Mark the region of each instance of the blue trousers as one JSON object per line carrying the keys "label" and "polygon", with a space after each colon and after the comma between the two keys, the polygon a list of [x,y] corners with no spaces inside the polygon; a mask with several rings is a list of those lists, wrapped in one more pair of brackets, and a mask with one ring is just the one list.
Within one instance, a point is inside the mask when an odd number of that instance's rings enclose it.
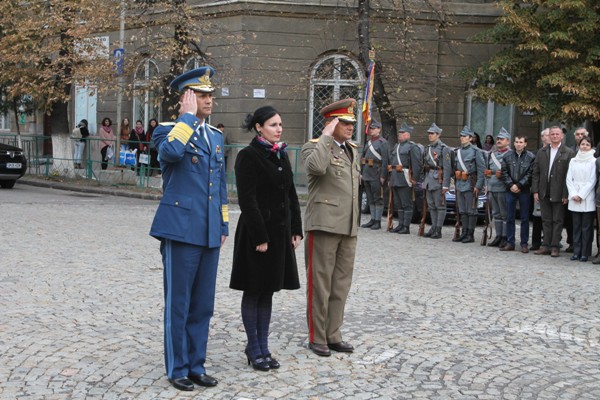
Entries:
{"label": "blue trousers", "polygon": [[529,236],[529,204],[531,195],[529,191],[526,192],[514,193],[509,190],[506,193],[506,209],[507,213],[506,224],[506,229],[507,243],[514,246],[515,244],[515,225],[516,203],[519,202],[520,210],[520,245],[523,246],[528,244]]}
{"label": "blue trousers", "polygon": [[168,378],[174,379],[191,375],[197,375],[205,373],[204,363],[206,359],[206,352],[210,320],[213,314],[217,270],[220,248],[211,248],[187,244],[165,239],[161,243],[161,251],[164,268],[164,297],[165,301],[164,318],[164,348],[165,364]]}

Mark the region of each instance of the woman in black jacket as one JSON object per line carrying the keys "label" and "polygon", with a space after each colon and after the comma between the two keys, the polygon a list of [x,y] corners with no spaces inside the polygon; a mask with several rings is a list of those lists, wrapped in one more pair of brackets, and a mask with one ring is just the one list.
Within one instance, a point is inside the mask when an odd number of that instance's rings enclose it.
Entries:
{"label": "woman in black jacket", "polygon": [[263,371],[279,368],[279,363],[271,355],[268,345],[268,339],[273,293],[282,289],[299,289],[299,282],[295,251],[302,238],[301,212],[293,180],[293,172],[285,149],[286,143],[280,143],[282,128],[281,116],[273,107],[265,106],[247,116],[244,126],[248,131],[254,130],[257,134],[248,146],[241,150],[236,159],[235,168],[237,190],[241,214],[235,234],[234,253],[230,288],[243,291],[241,313],[248,341],[245,351],[248,361],[254,369]]}

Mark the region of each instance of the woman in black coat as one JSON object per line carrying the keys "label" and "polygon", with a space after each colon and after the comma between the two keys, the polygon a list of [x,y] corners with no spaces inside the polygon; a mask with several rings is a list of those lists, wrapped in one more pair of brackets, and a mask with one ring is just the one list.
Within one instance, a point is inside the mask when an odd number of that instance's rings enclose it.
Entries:
{"label": "woman in black coat", "polygon": [[272,357],[268,345],[268,339],[273,293],[282,289],[296,289],[300,288],[295,254],[295,250],[302,239],[302,228],[300,207],[293,181],[293,174],[284,143],[280,143],[282,128],[281,117],[273,107],[265,106],[247,116],[244,126],[248,131],[255,130],[257,135],[248,146],[241,150],[236,159],[235,168],[237,191],[241,213],[235,234],[234,253],[230,288],[243,291],[241,313],[248,341],[245,352],[249,363],[257,370],[265,371],[279,367],[279,363]]}

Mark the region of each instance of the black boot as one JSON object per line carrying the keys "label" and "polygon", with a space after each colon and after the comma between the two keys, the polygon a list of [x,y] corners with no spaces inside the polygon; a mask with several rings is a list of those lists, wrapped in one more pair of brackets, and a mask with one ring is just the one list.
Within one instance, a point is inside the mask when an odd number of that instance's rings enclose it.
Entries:
{"label": "black boot", "polygon": [[410,234],[410,230],[408,226],[403,226],[402,229],[397,232],[399,234]]}
{"label": "black boot", "polygon": [[441,227],[436,227],[438,228],[434,228],[434,232],[430,235],[431,239],[438,239],[442,238]]}
{"label": "black boot", "polygon": [[470,243],[474,242],[474,230],[470,229],[467,230],[467,234],[464,239],[463,237],[462,243]]}
{"label": "black boot", "polygon": [[501,243],[502,239],[500,236],[496,236],[493,241],[488,244],[488,247],[499,247],[500,243]]}
{"label": "black boot", "polygon": [[431,237],[435,230],[436,229],[432,226],[429,231],[424,234],[424,237],[429,237],[427,238]]}
{"label": "black boot", "polygon": [[375,220],[373,224],[371,225],[370,229],[373,230],[377,230],[381,229],[381,221],[379,220]]}
{"label": "black boot", "polygon": [[396,227],[391,230],[390,232],[395,233],[399,232],[402,228],[403,230],[403,226],[399,223]]}
{"label": "black boot", "polygon": [[501,248],[505,247],[507,244],[507,238],[506,236],[502,236],[501,239],[499,246]]}
{"label": "black boot", "polygon": [[452,239],[453,242],[462,242],[462,240],[466,237],[467,233],[467,229],[463,227],[461,233],[459,237],[455,238]]}
{"label": "black boot", "polygon": [[370,228],[375,222],[374,218],[373,220],[372,218],[370,221],[360,226],[363,228]]}

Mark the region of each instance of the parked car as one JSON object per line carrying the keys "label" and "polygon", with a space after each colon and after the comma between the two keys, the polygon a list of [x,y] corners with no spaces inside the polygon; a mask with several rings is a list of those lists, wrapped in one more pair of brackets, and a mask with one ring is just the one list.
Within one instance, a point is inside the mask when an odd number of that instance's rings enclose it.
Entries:
{"label": "parked car", "polygon": [[[421,215],[423,203],[423,190],[421,186],[421,182],[418,182],[415,188],[415,200],[413,212],[412,223],[419,223],[421,219]],[[456,209],[456,198],[454,186],[452,183],[451,186],[445,196],[446,208],[447,208],[446,221],[453,220],[455,219]],[[477,204],[479,220],[482,221],[485,217],[485,203],[488,197],[483,193],[478,196]],[[370,208],[368,203],[366,194],[363,189],[362,184],[360,187],[360,205],[361,213],[366,214],[370,214]],[[386,183],[384,187],[384,215],[387,215],[389,194],[389,188]],[[430,223],[429,214],[427,217],[427,223]]]}
{"label": "parked car", "polygon": [[27,169],[27,161],[25,156],[23,150],[17,147],[1,143],[0,144],[0,187],[5,188],[13,188],[17,180],[24,175]]}
{"label": "parked car", "polygon": [[[421,186],[421,182],[417,182],[414,190],[415,194],[415,201],[413,211],[412,223],[416,223],[420,222],[423,203],[423,190]],[[370,207],[368,203],[366,193],[363,189],[362,183],[359,188],[360,192],[360,209],[362,214],[370,214]],[[384,194],[383,198],[384,202],[384,211],[383,215],[387,216],[388,211],[389,199],[389,187],[387,183],[384,186]],[[397,212],[394,216],[397,217]]]}
{"label": "parked car", "polygon": [[[446,220],[454,220],[456,216],[456,197],[454,185],[452,184],[445,196],[447,213],[446,214]],[[485,217],[485,203],[487,199],[486,194],[482,192],[478,197],[477,204],[478,214],[478,218],[481,222]]]}

